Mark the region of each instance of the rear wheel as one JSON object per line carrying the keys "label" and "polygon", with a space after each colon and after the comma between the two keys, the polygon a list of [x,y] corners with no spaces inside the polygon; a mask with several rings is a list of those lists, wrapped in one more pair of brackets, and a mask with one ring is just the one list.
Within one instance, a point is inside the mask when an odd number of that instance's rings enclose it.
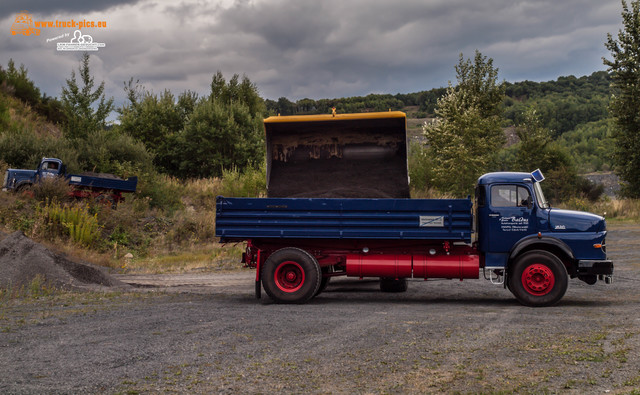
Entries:
{"label": "rear wheel", "polygon": [[548,306],[555,304],[563,297],[568,287],[568,277],[566,269],[558,257],[548,252],[539,250],[535,250],[526,253],[517,259],[510,272],[508,278],[509,289],[519,302],[527,306],[537,307]]}
{"label": "rear wheel", "polygon": [[396,293],[403,292],[407,291],[407,279],[405,278],[396,279],[390,278],[380,278],[380,290],[383,292],[387,292]]}
{"label": "rear wheel", "polygon": [[112,195],[106,194],[100,194],[94,198],[94,200],[97,204],[101,204],[105,206],[109,206],[113,209],[117,209],[117,202]]}
{"label": "rear wheel", "polygon": [[331,277],[322,277],[319,288],[314,296],[316,296],[324,291],[328,285],[330,281]]}
{"label": "rear wheel", "polygon": [[265,262],[263,267],[262,278],[263,287],[268,295],[275,301],[279,303],[304,303],[313,297],[319,289],[322,277],[320,269],[318,264],[314,257],[307,252],[297,248],[290,247],[281,249],[271,254]]}
{"label": "rear wheel", "polygon": [[22,193],[23,192],[30,191],[32,188],[32,184],[27,183],[23,183],[25,184],[22,184],[17,187],[16,188],[16,192]]}
{"label": "rear wheel", "polygon": [[23,184],[17,187],[16,189],[16,193],[18,193],[24,196],[28,196],[32,198],[34,197],[33,186],[32,184]]}

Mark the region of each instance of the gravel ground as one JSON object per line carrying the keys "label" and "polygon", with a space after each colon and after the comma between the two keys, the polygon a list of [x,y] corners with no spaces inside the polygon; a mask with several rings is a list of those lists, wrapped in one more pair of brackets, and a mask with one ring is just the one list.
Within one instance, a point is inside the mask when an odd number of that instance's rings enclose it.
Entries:
{"label": "gravel ground", "polygon": [[380,294],[376,281],[341,279],[332,282],[326,291],[306,305],[276,305],[265,296],[259,301],[253,297],[253,271],[211,275],[159,276],[118,276],[121,281],[141,285],[140,292],[76,293],[0,301],[0,393],[155,393],[172,392],[217,393],[436,393],[448,392],[521,393],[640,393],[640,279],[637,247],[640,243],[640,225],[616,225],[607,239],[609,254],[616,266],[613,285],[588,285],[572,279],[567,294],[557,306],[546,308],[529,308],[519,305],[507,290],[482,280],[410,282],[408,292],[401,294]]}

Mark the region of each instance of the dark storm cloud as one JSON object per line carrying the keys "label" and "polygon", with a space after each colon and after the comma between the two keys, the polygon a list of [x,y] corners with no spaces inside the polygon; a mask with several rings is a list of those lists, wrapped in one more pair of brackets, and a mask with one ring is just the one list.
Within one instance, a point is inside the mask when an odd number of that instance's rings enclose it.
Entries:
{"label": "dark storm cloud", "polygon": [[[620,25],[620,3],[616,0],[486,0],[481,2],[468,0],[423,0],[394,2],[378,0],[264,0],[211,2],[202,0],[162,1],[141,0],[137,2],[109,2],[100,6],[78,5],[75,9],[105,10],[93,14],[109,20],[108,29],[90,31],[99,40],[108,45],[91,56],[97,80],[106,80],[108,94],[123,100],[122,83],[132,77],[156,93],[168,88],[177,94],[188,89],[206,94],[213,74],[220,69],[228,78],[235,73],[247,75],[267,98],[287,97],[291,99],[352,96],[373,93],[415,92],[442,86],[455,79],[454,67],[461,52],[472,58],[476,49],[494,59],[494,65],[500,69],[499,78],[511,81],[554,79],[562,75],[582,75],[604,69],[601,59],[605,54],[606,32],[615,33]],[[53,46],[25,37],[9,37],[0,35],[0,64],[5,65],[9,57],[26,64],[35,80],[56,89],[47,94],[57,96],[72,67],[77,68],[77,55],[56,52]],[[37,10],[21,3],[18,7],[10,6],[12,13],[19,9]],[[40,6],[53,12],[54,7],[42,2]],[[47,64],[55,65],[55,71],[47,71]],[[5,2],[0,9],[8,9]]]}
{"label": "dark storm cloud", "polygon": [[[215,34],[253,36],[260,39],[251,44],[239,39],[234,41],[234,48],[242,48],[250,63],[278,70],[280,78],[262,87],[270,93],[278,89],[283,95],[306,96],[335,96],[373,92],[414,91],[444,85],[454,77],[453,68],[461,51],[469,58],[476,49],[493,58],[497,66],[512,78],[518,75],[517,69],[530,71],[524,78],[555,78],[559,66],[564,74],[583,59],[590,49],[595,54],[586,67],[574,67],[575,72],[590,72],[601,68],[600,58],[606,33],[603,27],[615,25],[619,17],[619,6],[597,0],[539,1],[490,0],[481,2],[454,0],[439,1],[405,2],[371,1],[333,1],[311,2],[272,1],[267,3],[238,3],[220,14],[219,22],[214,29]],[[562,52],[583,56],[570,61]],[[448,63],[448,69],[441,68]]]}
{"label": "dark storm cloud", "polygon": [[0,20],[18,13],[24,10],[28,11],[32,14],[39,15],[50,15],[58,13],[71,13],[75,14],[106,10],[112,7],[120,5],[131,5],[137,3],[138,0],[114,0],[98,1],[76,0],[61,1],[39,0],[3,0],[0,4]]}

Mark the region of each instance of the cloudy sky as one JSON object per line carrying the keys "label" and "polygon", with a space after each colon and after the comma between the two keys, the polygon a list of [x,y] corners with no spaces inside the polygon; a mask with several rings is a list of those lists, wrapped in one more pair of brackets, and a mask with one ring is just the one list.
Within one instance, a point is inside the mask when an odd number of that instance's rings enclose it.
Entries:
{"label": "cloudy sky", "polygon": [[[71,41],[75,28],[41,28],[40,36],[12,36],[10,32],[17,13],[27,10],[35,21],[106,21],[107,28],[84,28],[81,33],[92,35],[93,41],[107,44],[91,55],[91,67],[97,81],[105,80],[108,94],[119,104],[124,102],[123,82],[133,77],[148,89],[158,93],[167,88],[176,93],[189,89],[206,95],[213,74],[220,69],[228,79],[235,73],[247,75],[258,87],[263,97],[274,99],[284,96],[292,100],[308,97],[315,99],[365,95],[371,93],[408,93],[444,86],[455,77],[454,67],[460,53],[472,58],[476,49],[494,60],[500,78],[512,82],[525,80],[544,81],[567,75],[583,76],[604,68],[601,58],[608,55],[603,43],[607,33],[616,34],[620,27],[621,4],[619,0],[383,0],[171,0],[113,0],[99,1],[1,0],[0,5],[0,65],[5,68],[10,58],[27,67],[30,77],[50,96],[60,96],[61,88],[73,69],[78,67],[80,52],[57,51],[57,43]],[[67,32],[71,36],[56,39]]]}

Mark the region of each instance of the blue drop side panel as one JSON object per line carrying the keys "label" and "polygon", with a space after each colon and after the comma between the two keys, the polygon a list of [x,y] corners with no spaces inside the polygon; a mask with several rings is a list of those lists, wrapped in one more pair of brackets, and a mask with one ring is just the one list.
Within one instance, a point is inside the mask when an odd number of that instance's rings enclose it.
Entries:
{"label": "blue drop side panel", "polygon": [[[456,240],[470,242],[472,230],[472,203],[470,199],[363,199],[273,198],[227,198],[219,196],[217,200],[216,215],[216,236],[223,240],[267,238],[338,239],[401,239]],[[420,216],[443,216],[443,226],[420,227]]]}
{"label": "blue drop side panel", "polygon": [[[137,185],[137,177],[130,177],[125,180],[97,177],[82,175],[67,175],[70,185],[111,190],[127,192],[135,192]],[[72,182],[71,177],[76,177],[80,178],[81,182],[73,181]]]}

